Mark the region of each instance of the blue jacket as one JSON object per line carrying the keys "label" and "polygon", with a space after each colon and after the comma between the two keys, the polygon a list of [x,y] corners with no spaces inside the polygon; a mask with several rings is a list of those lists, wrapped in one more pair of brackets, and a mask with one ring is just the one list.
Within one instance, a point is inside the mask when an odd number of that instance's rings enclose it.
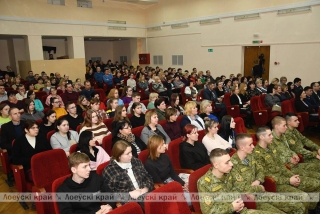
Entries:
{"label": "blue jacket", "polygon": [[105,75],[101,72],[95,72],[94,74],[94,78],[97,82],[102,83],[103,81],[103,75]]}
{"label": "blue jacket", "polygon": [[103,82],[108,84],[110,87],[113,83],[113,75],[111,74],[107,74],[109,75],[103,75]]}
{"label": "blue jacket", "polygon": [[[213,101],[216,103],[218,102],[218,97],[215,90],[211,91],[211,90],[207,88],[205,89],[204,90],[204,99],[208,100]],[[213,95],[214,92],[215,98]]]}

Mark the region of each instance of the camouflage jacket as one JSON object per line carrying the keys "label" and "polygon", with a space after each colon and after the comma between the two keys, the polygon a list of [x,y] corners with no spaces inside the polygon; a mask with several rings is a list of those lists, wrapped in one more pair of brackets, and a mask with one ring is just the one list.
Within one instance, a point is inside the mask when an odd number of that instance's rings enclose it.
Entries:
{"label": "camouflage jacket", "polygon": [[264,182],[264,172],[261,166],[257,164],[257,163],[253,156],[249,154],[243,162],[239,157],[237,153],[235,153],[231,158],[231,162],[233,163],[233,167],[230,173],[231,174],[231,178],[232,186],[233,190],[243,193],[251,193],[262,192],[262,188],[259,186],[251,186],[252,182],[256,181],[254,180],[259,180],[261,184]]}
{"label": "camouflage jacket", "polygon": [[268,147],[274,153],[275,149],[277,151],[277,155],[275,155],[275,158],[278,163],[285,164],[289,164],[291,163],[291,159],[293,156],[297,156],[297,154],[291,150],[288,144],[288,142],[284,134],[282,134],[279,138],[272,130],[273,139],[272,144],[268,145]]}
{"label": "camouflage jacket", "polygon": [[278,154],[277,150],[271,150],[269,146],[265,149],[263,148],[259,145],[257,145],[254,150],[252,155],[257,162],[264,170],[264,172],[265,176],[269,176],[275,179],[276,183],[279,184],[286,184],[290,185],[290,179],[293,175],[293,173],[285,167],[285,165],[279,162],[275,157],[281,155],[279,154]]}
{"label": "camouflage jacket", "polygon": [[[304,136],[296,129],[291,130],[288,128],[285,134],[284,134],[288,142],[290,149],[297,153],[302,155],[304,159],[311,159],[316,158],[317,154],[313,152],[311,152],[313,151],[318,151],[320,148],[320,147]],[[305,146],[312,150],[310,151],[304,148],[304,146]]]}
{"label": "camouflage jacket", "polygon": [[[232,193],[231,183],[228,181],[231,180],[230,174],[226,174],[223,178],[220,179],[213,175],[212,170],[212,166],[208,172],[199,179],[197,183],[198,190],[199,194],[200,204],[201,210],[203,214],[231,214],[234,212],[232,202],[241,197],[240,193]],[[245,213],[247,208],[244,208],[240,213]],[[228,194],[228,201],[224,199],[228,192]]]}

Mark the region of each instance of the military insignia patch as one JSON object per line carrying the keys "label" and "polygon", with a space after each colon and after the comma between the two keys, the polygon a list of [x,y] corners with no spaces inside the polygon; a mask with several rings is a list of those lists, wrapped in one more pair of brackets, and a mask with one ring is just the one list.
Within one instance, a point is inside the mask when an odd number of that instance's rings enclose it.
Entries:
{"label": "military insignia patch", "polygon": [[212,192],[214,192],[222,188],[222,187],[223,186],[219,185],[217,186],[213,188],[212,187]]}
{"label": "military insignia patch", "polygon": [[276,149],[272,151],[274,152],[273,153],[275,154],[277,152]]}
{"label": "military insignia patch", "polygon": [[257,150],[254,152],[259,153],[261,152]]}
{"label": "military insignia patch", "polygon": [[210,179],[207,177],[205,177],[205,181],[210,182]]}
{"label": "military insignia patch", "polygon": [[236,174],[236,179],[239,183],[240,182],[243,180],[241,175],[240,174]]}
{"label": "military insignia patch", "polygon": [[210,205],[212,201],[210,196],[204,196],[204,201],[206,205]]}
{"label": "military insignia patch", "polygon": [[295,141],[294,140],[290,140],[291,145],[292,144],[295,144]]}

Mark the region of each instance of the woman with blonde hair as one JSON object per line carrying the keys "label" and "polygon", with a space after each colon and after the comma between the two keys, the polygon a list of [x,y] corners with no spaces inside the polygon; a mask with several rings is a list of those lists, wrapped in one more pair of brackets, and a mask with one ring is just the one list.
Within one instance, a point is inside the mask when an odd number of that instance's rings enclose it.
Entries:
{"label": "woman with blonde hair", "polygon": [[65,93],[66,87],[65,89],[66,80],[63,78],[62,77],[58,85],[57,89],[64,91],[62,92]]}
{"label": "woman with blonde hair", "polygon": [[277,78],[273,78],[271,82],[271,84],[278,85],[279,83],[279,79]]}
{"label": "woman with blonde hair", "polygon": [[[124,105],[124,104],[123,100],[119,98],[119,90],[115,88],[111,89],[107,97],[108,99],[114,98],[118,99],[118,105],[120,106]],[[108,100],[106,104],[108,105],[109,100]]]}
{"label": "woman with blonde hair", "polygon": [[217,120],[215,121],[219,121],[217,117],[213,114],[212,113],[213,111],[212,102],[208,100],[203,100],[200,105],[200,115],[199,115],[204,121],[207,118]]}
{"label": "woman with blonde hair", "polygon": [[210,154],[210,153],[213,149],[218,148],[225,149],[229,154],[232,147],[229,142],[224,139],[220,136],[218,134],[218,129],[219,131],[218,125],[219,127],[219,122],[213,119],[206,119],[205,121],[206,131],[206,135],[203,137],[202,142],[206,148],[209,156]]}
{"label": "woman with blonde hair", "polygon": [[98,141],[101,146],[102,142],[102,139],[106,136],[111,134],[111,133],[106,126],[99,118],[97,114],[94,110],[90,109],[89,110],[88,109],[84,118],[84,121],[81,128],[80,133],[86,130],[91,131],[93,134],[94,135],[93,140]]}
{"label": "woman with blonde hair", "polygon": [[149,85],[147,81],[146,80],[144,75],[140,75],[139,78],[138,82],[138,86],[142,89],[143,89],[145,95],[149,95],[150,93],[149,89]]}
{"label": "woman with blonde hair", "polygon": [[82,115],[83,113],[83,112],[87,111],[90,107],[90,103],[84,95],[80,95],[78,98],[77,105],[76,104],[77,109],[77,113],[78,115]]}
{"label": "woman with blonde hair", "polygon": [[192,124],[197,127],[198,130],[204,130],[205,127],[203,119],[198,115],[198,111],[197,104],[193,101],[189,101],[185,104],[184,109],[184,114],[185,114],[182,119],[180,125],[182,129],[188,124]]}
{"label": "woman with blonde hair", "polygon": [[142,141],[146,144],[147,144],[149,138],[153,135],[159,135],[163,138],[167,145],[168,144],[172,141],[171,140],[170,137],[169,137],[160,124],[158,124],[158,118],[157,113],[153,110],[148,112],[147,113],[145,116],[145,126],[142,131],[140,137]]}
{"label": "woman with blonde hair", "polygon": [[151,94],[150,92],[149,98],[149,102],[147,106],[147,109],[155,109],[155,107],[154,103],[156,99],[158,99],[159,96],[158,93],[156,93],[152,92]]}

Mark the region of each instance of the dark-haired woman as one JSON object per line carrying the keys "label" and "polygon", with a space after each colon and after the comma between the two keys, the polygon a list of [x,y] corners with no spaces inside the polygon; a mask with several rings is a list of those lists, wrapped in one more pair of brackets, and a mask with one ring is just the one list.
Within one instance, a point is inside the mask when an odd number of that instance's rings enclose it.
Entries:
{"label": "dark-haired woman", "polygon": [[18,165],[22,165],[26,175],[26,177],[29,181],[33,181],[31,169],[31,160],[32,156],[38,153],[49,150],[51,149],[50,145],[47,141],[46,137],[41,134],[39,134],[39,128],[37,123],[33,120],[28,120],[23,124],[23,128],[25,133],[16,139],[13,145],[11,158],[12,156],[12,164]]}
{"label": "dark-haired woman", "polygon": [[183,115],[184,111],[184,109],[180,106],[179,105],[180,98],[178,94],[177,93],[173,93],[170,98],[170,107],[168,108],[175,108],[177,110],[177,114],[178,116]]}
{"label": "dark-haired woman", "polygon": [[77,132],[72,130],[69,130],[69,124],[66,118],[62,117],[57,120],[55,124],[55,130],[56,132],[51,136],[50,141],[51,147],[54,149],[63,149],[66,153],[67,156],[69,156],[69,150],[72,145],[78,143],[79,139],[79,136]]}
{"label": "dark-haired woman", "polygon": [[132,126],[132,128],[138,127],[140,126],[144,126],[145,120],[145,114],[142,113],[142,105],[138,102],[136,102],[132,104],[131,111],[132,117],[130,118],[130,122]]}
{"label": "dark-haired woman", "polygon": [[27,98],[31,99],[34,103],[35,107],[35,110],[41,112],[45,109],[44,108],[40,100],[35,98],[35,92],[33,90],[29,90],[27,93]]}
{"label": "dark-haired woman", "polygon": [[181,168],[187,169],[191,169],[196,170],[210,163],[209,157],[207,153],[207,149],[206,148],[202,143],[198,142],[198,136],[199,136],[197,127],[196,126],[191,124],[187,124],[183,129],[183,131],[184,141],[180,143],[180,162]]}
{"label": "dark-haired woman", "polygon": [[132,156],[137,158],[140,152],[146,149],[147,147],[145,143],[137,136],[135,136],[132,132],[132,127],[130,123],[130,122],[123,120],[125,121],[120,121],[116,124],[116,128],[113,131],[112,146],[114,146],[114,145],[117,141],[122,140],[129,144],[131,146],[132,150]]}
{"label": "dark-haired woman", "polygon": [[117,106],[115,110],[114,119],[111,124],[112,129],[115,129],[116,127],[116,125],[118,121],[122,121],[125,120],[129,122],[129,117],[128,119],[127,114],[126,107],[124,106]]}
{"label": "dark-haired woman", "polygon": [[25,102],[24,112],[21,116],[21,120],[38,120],[43,118],[44,117],[44,113],[39,111],[35,110],[35,106],[34,101],[30,99],[26,99]]}
{"label": "dark-haired woman", "polygon": [[52,110],[49,110],[44,114],[43,121],[39,127],[40,130],[39,131],[42,135],[46,136],[48,132],[49,132],[55,129],[54,124],[56,120],[56,112]]}
{"label": "dark-haired woman", "polygon": [[79,142],[77,146],[77,151],[87,154],[90,159],[90,166],[91,170],[96,170],[97,167],[101,164],[110,160],[110,157],[101,146],[96,146],[95,140],[93,140],[93,133],[90,131],[84,131],[80,134],[79,141]]}
{"label": "dark-haired woman", "polygon": [[234,129],[236,124],[233,118],[229,115],[224,115],[222,119],[220,125],[220,129],[218,132],[219,135],[225,140],[229,143],[232,148],[236,148],[235,139],[236,133]]}

